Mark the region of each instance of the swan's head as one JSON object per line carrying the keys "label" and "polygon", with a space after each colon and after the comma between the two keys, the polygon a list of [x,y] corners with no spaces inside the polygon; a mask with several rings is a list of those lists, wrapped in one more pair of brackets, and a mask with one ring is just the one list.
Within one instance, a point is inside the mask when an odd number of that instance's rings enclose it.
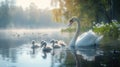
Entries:
{"label": "swan's head", "polygon": [[42,40],[41,43],[42,44],[45,42]]}
{"label": "swan's head", "polygon": [[74,23],[72,22],[79,22],[79,19],[77,17],[73,17],[71,18],[70,18],[68,22],[69,22],[69,26],[70,26]]}
{"label": "swan's head", "polygon": [[41,49],[44,45],[45,46],[48,44],[44,41],[41,41]]}
{"label": "swan's head", "polygon": [[35,44],[35,40],[32,40],[32,44]]}
{"label": "swan's head", "polygon": [[58,43],[58,41],[53,39],[53,40],[50,41],[50,43]]}

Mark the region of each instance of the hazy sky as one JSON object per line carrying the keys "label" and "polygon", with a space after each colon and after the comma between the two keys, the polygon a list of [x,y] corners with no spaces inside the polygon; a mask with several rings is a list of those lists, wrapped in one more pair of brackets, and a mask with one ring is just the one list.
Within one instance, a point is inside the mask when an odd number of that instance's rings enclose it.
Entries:
{"label": "hazy sky", "polygon": [[[27,18],[25,18],[29,16],[30,15],[26,14],[28,12],[23,11],[23,12],[19,10],[20,9],[16,7],[16,9],[11,11],[10,13],[14,13],[11,20],[11,23],[6,22],[8,23],[4,24],[6,23],[3,23],[4,26],[3,27],[7,26],[6,25],[9,27],[19,27],[17,28],[23,27],[30,28],[28,27],[33,28],[50,28],[48,27],[52,28],[56,28],[64,26],[64,24],[62,23],[57,23],[52,20],[52,15],[50,11],[52,10],[47,10],[49,11],[45,10],[44,12],[44,10],[41,12],[37,12],[36,10],[35,15],[36,15],[35,17],[31,12],[30,16],[33,15],[34,16],[34,20],[33,18],[33,20]],[[30,6],[31,3],[34,3],[38,8],[43,9],[47,9],[45,8],[49,9],[53,8],[51,5],[51,0],[8,0],[9,2],[9,4],[14,4],[14,5],[23,7],[23,9],[24,9]],[[35,20],[37,20],[35,19],[36,17],[37,19],[39,21],[32,21]],[[0,0],[0,2],[4,1],[6,0]],[[38,13],[38,17],[37,15]]]}
{"label": "hazy sky", "polygon": [[30,3],[34,3],[38,8],[43,9],[47,9],[45,8],[51,9],[52,8],[51,5],[51,0],[16,0],[16,4],[17,6],[21,6],[25,9],[27,7],[29,7]]}
{"label": "hazy sky", "polygon": [[[22,6],[24,10],[27,6],[28,8],[30,4],[33,3],[39,8],[42,9],[47,9],[45,8],[49,9],[53,8],[51,5],[51,0],[7,0],[10,1],[14,1],[17,6]],[[4,1],[6,0],[0,0],[0,2]]]}

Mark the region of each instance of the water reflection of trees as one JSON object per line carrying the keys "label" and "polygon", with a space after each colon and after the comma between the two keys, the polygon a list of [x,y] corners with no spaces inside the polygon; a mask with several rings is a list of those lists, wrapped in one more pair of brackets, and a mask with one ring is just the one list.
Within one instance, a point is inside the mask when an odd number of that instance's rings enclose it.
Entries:
{"label": "water reflection of trees", "polygon": [[62,49],[53,49],[51,60],[52,60],[51,65],[51,67],[57,67],[55,66],[59,67],[59,66],[63,67],[64,65],[64,64],[66,57],[66,51]]}
{"label": "water reflection of trees", "polygon": [[103,51],[105,52],[101,55],[95,57],[95,65],[96,67],[100,66],[104,67],[102,66],[107,67],[120,67],[120,63],[119,65],[120,61],[119,58],[120,60],[120,51],[114,50],[112,51]]}
{"label": "water reflection of trees", "polygon": [[[0,37],[0,55],[3,60],[13,62],[13,63],[17,62],[17,51],[16,47],[19,47],[19,43],[20,44],[22,43],[17,41],[15,42],[8,39],[3,39],[5,38],[1,39]],[[17,44],[17,45],[16,46],[16,44]]]}
{"label": "water reflection of trees", "polygon": [[[4,44],[3,44],[1,45],[0,46],[0,54],[2,59],[6,61],[9,61],[15,63],[17,60],[17,53],[16,49],[14,49],[10,48],[9,43],[8,45]],[[3,46],[4,46],[4,47],[3,48]]]}
{"label": "water reflection of trees", "polygon": [[[103,48],[105,49],[99,48],[100,49],[92,48],[87,48],[85,49],[84,47],[84,51],[82,48],[78,50],[74,48],[75,49],[69,49],[71,50],[66,53],[68,54],[66,59],[65,64],[67,67],[71,66],[82,67],[119,67],[120,66],[119,62],[120,64],[120,59],[119,61],[120,57],[120,52],[117,48],[116,50],[114,47],[111,49],[107,49]],[[92,60],[89,60],[90,57]],[[87,57],[89,58],[84,58]]]}

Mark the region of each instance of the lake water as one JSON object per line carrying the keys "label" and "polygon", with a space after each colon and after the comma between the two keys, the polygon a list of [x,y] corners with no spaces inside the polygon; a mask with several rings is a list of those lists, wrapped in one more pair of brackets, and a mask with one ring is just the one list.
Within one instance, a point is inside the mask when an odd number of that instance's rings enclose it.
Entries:
{"label": "lake water", "polygon": [[55,29],[53,30],[49,29],[43,30],[45,29],[35,30],[27,30],[21,29],[23,30],[1,30],[0,33],[0,67],[77,67],[75,66],[80,67],[120,67],[120,44],[119,39],[116,39],[104,38],[101,43],[101,46],[97,47],[94,47],[80,48],[76,50],[72,49],[72,50],[69,49],[64,47],[59,49],[55,49],[49,53],[43,52],[41,48],[32,49],[31,46],[32,46],[31,41],[34,40],[35,40],[38,45],[40,45],[40,43],[43,39],[44,40],[49,44],[47,45],[52,45],[48,42],[53,39],[58,40],[63,40],[67,45],[66,47],[67,47],[72,37],[73,37],[73,33],[64,33],[60,32],[60,30]]}

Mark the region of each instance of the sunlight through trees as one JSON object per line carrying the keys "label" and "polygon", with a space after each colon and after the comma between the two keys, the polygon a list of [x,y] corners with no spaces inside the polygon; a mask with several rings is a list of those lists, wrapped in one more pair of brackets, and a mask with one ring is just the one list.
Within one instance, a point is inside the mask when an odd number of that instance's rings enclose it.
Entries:
{"label": "sunlight through trees", "polygon": [[55,21],[57,20],[55,19],[59,19],[57,18],[61,19],[56,21],[60,22],[60,20],[63,21],[63,18],[67,20],[73,16],[75,16],[79,17],[82,22],[81,23],[82,28],[87,27],[88,27],[92,26],[92,22],[94,22],[99,23],[103,21],[107,23],[111,23],[112,21],[110,20],[115,19],[119,21],[120,19],[120,13],[117,12],[120,11],[120,9],[118,8],[120,4],[119,0],[98,0],[100,1],[96,0],[56,0],[58,1],[52,0],[53,3],[51,4],[54,4],[58,2],[60,8],[59,9],[57,8],[58,9],[53,9],[53,13]]}

